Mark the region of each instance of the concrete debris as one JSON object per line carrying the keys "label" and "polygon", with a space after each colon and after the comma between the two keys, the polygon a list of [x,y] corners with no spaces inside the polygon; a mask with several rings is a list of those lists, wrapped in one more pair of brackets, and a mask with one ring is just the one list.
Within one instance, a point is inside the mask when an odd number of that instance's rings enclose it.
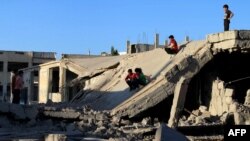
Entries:
{"label": "concrete debris", "polygon": [[250,89],[248,89],[247,92],[245,99],[244,105],[250,107]]}

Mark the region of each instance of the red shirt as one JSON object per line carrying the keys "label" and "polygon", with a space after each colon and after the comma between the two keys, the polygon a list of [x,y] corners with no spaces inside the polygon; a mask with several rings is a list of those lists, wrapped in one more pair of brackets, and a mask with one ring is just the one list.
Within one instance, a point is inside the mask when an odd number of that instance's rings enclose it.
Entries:
{"label": "red shirt", "polygon": [[173,44],[172,48],[177,54],[178,50],[178,46],[177,43],[175,39],[170,39],[169,47],[172,43]]}
{"label": "red shirt", "polygon": [[136,74],[134,73],[130,73],[132,74],[128,74],[125,79],[127,81],[128,80],[132,80],[136,78]]}

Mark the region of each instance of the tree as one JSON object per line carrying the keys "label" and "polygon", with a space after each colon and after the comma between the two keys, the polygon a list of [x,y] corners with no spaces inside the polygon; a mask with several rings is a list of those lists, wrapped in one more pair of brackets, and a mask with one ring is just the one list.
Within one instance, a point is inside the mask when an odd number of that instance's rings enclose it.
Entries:
{"label": "tree", "polygon": [[118,50],[113,47],[115,46],[111,46],[111,55],[114,56],[119,55]]}

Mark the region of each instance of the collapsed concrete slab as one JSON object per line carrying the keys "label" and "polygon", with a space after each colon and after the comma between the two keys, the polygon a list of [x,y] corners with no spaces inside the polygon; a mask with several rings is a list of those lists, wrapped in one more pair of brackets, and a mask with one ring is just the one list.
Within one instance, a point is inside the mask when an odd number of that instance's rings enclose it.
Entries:
{"label": "collapsed concrete slab", "polygon": [[[216,50],[230,50],[236,48],[239,50],[244,50],[250,48],[249,39],[250,31],[241,30],[239,31],[232,31],[214,34],[208,35],[207,40],[199,43],[191,42],[186,45],[177,55],[170,60],[168,66],[167,64],[163,70],[162,68],[161,74],[157,78],[157,79],[149,84],[130,98],[122,103],[120,105],[113,109],[112,114],[116,115],[134,117],[140,113],[154,106],[162,101],[168,97],[168,96],[173,94],[176,84],[180,80],[180,76],[191,79],[194,75],[198,73],[201,68],[212,59],[217,54],[213,52]],[[227,100],[228,101],[230,97],[228,97]],[[218,113],[222,115],[222,112]]]}

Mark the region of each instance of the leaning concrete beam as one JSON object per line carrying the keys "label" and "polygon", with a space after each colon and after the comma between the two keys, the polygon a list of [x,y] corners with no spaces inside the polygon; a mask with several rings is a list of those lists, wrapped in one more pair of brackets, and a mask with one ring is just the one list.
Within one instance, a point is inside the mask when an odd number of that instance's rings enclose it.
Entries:
{"label": "leaning concrete beam", "polygon": [[168,126],[172,128],[172,127],[176,127],[177,126],[180,112],[183,110],[185,102],[187,90],[188,88],[188,84],[190,80],[190,79],[187,80],[186,78],[182,77],[181,78],[177,84],[176,85],[174,94],[173,105],[172,104],[170,116],[168,123]]}
{"label": "leaning concrete beam", "polygon": [[216,43],[228,40],[238,39],[238,31],[226,31],[228,32],[224,32],[213,34],[207,35],[207,42],[210,43]]}

